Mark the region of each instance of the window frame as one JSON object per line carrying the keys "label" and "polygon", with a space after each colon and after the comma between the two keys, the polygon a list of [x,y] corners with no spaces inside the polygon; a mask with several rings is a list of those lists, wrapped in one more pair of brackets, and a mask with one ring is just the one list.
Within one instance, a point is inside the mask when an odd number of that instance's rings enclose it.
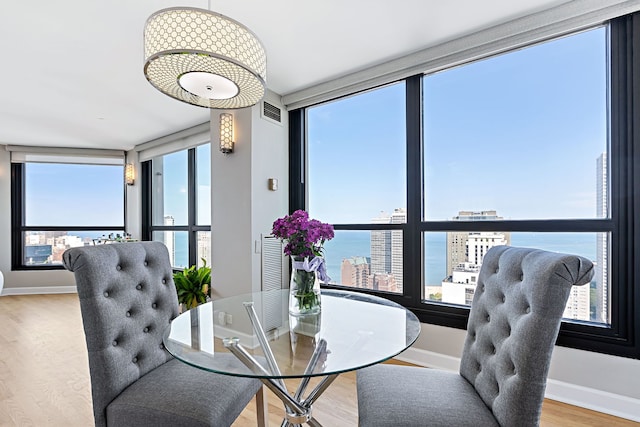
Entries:
{"label": "window frame", "polygon": [[[141,181],[142,201],[141,205],[142,223],[142,240],[153,241],[153,233],[157,231],[176,231],[187,232],[188,238],[188,266],[198,265],[197,242],[197,233],[203,231],[211,232],[211,224],[207,225],[197,224],[197,147],[205,144],[200,144],[193,147],[187,148],[187,205],[188,212],[186,225],[178,225],[170,226],[153,224],[153,190],[152,186],[153,180],[152,164],[153,158],[145,161],[141,162]],[[183,269],[174,267],[174,271]]]}
{"label": "window frame", "polygon": [[[611,232],[609,285],[610,289],[611,327],[573,320],[562,321],[557,344],[568,347],[639,359],[640,355],[640,279],[633,266],[640,265],[640,251],[633,250],[640,241],[640,188],[633,188],[640,181],[640,63],[632,59],[640,57],[640,39],[640,13],[612,19],[609,23],[609,66],[610,122],[609,175],[611,216],[607,218],[584,219],[465,221],[429,221],[423,219],[423,158],[422,87],[424,74],[419,74],[403,79],[406,84],[407,190],[407,223],[379,226],[368,224],[333,224],[336,230],[402,229],[403,233],[404,290],[402,295],[360,289],[356,291],[374,294],[393,300],[412,310],[423,323],[465,329],[468,321],[469,308],[422,300],[423,272],[423,232],[468,231]],[[307,106],[289,112],[290,173],[289,211],[306,208],[306,112]],[[326,284],[322,286],[355,291],[353,288]]]}
{"label": "window frame", "polygon": [[[65,269],[62,264],[50,264],[30,265],[24,264],[24,246],[25,248],[24,236],[25,232],[34,231],[52,232],[61,231],[103,231],[124,232],[127,228],[126,217],[127,219],[126,186],[124,179],[124,165],[122,165],[122,181],[123,203],[122,226],[29,226],[25,225],[25,203],[26,199],[25,172],[25,164],[30,163],[30,162],[23,163],[11,163],[11,253],[11,271],[61,270]],[[63,164],[61,163],[50,162],[56,164]]]}

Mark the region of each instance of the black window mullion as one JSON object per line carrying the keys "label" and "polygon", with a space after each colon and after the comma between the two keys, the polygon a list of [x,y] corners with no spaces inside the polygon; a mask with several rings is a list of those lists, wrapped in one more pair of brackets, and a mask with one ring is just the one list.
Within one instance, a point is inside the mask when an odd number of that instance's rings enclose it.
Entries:
{"label": "black window mullion", "polygon": [[406,157],[407,179],[407,221],[404,228],[403,239],[403,293],[414,306],[419,304],[422,298],[423,270],[422,266],[423,252],[423,240],[421,230],[423,199],[423,177],[422,106],[422,88],[423,80],[421,74],[407,78],[405,86],[406,90]]}
{"label": "black window mullion", "polygon": [[305,131],[306,127],[305,118],[305,109],[298,109],[289,112],[289,213],[293,213],[297,209],[305,209],[305,168],[306,148]]}
{"label": "black window mullion", "polygon": [[194,226],[196,224],[197,195],[196,184],[197,178],[196,174],[197,172],[196,149],[194,148],[188,150],[188,186],[188,237],[188,261],[189,265],[197,265],[197,235]]}

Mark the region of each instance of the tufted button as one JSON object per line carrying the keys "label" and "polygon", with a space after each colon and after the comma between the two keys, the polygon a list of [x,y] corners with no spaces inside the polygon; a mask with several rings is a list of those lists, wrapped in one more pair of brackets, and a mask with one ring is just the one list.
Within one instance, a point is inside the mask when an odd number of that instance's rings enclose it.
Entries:
{"label": "tufted button", "polygon": [[499,267],[496,267],[495,272],[496,275],[499,271]]}
{"label": "tufted button", "polygon": [[144,333],[148,333],[149,332],[149,328],[147,327],[146,326],[143,330]]}
{"label": "tufted button", "polygon": [[137,363],[138,359],[137,357],[134,357],[132,360],[133,363]]}
{"label": "tufted button", "polygon": [[166,279],[162,279],[162,284],[166,284],[167,283]]}
{"label": "tufted button", "polygon": [[143,289],[142,288],[142,284],[138,284],[137,286],[136,284],[136,289],[139,290]]}
{"label": "tufted button", "polygon": [[122,268],[120,265],[117,265],[116,268],[116,270],[120,271]]}
{"label": "tufted button", "polygon": [[529,305],[527,308],[526,306],[525,313],[527,313],[527,314],[531,312],[531,309]]}
{"label": "tufted button", "polygon": [[148,266],[148,262],[146,261],[144,261],[144,266]]}
{"label": "tufted button", "polygon": [[502,303],[505,303],[506,301],[506,296],[504,295],[503,294],[501,299]]}
{"label": "tufted button", "polygon": [[522,273],[521,272],[519,279],[521,281],[523,281],[523,277],[524,277]]}
{"label": "tufted button", "polygon": [[487,322],[490,322],[490,316],[491,315],[487,314],[486,319]]}
{"label": "tufted button", "polygon": [[126,317],[131,317],[131,312],[129,311],[126,312]]}
{"label": "tufted button", "polygon": [[112,343],[113,346],[117,346],[118,344],[118,343],[115,339]]}
{"label": "tufted button", "polygon": [[157,308],[157,304],[155,303],[153,303],[152,306],[153,309],[156,309]]}
{"label": "tufted button", "polygon": [[109,292],[106,291],[103,293],[104,297],[109,297]]}
{"label": "tufted button", "polygon": [[496,347],[492,345],[491,348],[491,352],[494,356],[495,355],[497,351]]}

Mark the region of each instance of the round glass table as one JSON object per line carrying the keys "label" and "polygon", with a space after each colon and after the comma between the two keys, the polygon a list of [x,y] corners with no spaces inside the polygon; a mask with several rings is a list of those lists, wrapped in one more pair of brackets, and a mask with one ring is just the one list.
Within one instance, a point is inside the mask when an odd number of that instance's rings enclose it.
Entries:
{"label": "round glass table", "polygon": [[[321,295],[321,313],[316,315],[298,316],[289,315],[288,308],[289,289],[241,295],[215,300],[188,311],[175,318],[165,332],[163,340],[166,348],[177,359],[198,368],[221,374],[258,378],[284,402],[286,416],[282,426],[306,423],[316,427],[321,425],[311,414],[312,404],[340,373],[359,369],[385,361],[402,352],[414,343],[420,333],[420,322],[414,314],[400,305],[385,299],[360,293],[323,289]],[[283,378],[301,378],[298,388],[292,394],[286,388]],[[304,396],[310,377],[323,377],[314,388]]]}

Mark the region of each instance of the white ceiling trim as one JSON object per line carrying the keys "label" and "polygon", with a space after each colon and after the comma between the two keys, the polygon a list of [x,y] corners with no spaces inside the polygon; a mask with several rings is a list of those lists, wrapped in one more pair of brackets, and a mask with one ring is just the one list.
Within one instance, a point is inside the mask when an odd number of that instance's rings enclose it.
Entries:
{"label": "white ceiling trim", "polygon": [[24,163],[28,162],[39,163],[63,163],[82,164],[123,165],[125,158],[125,152],[121,150],[95,149],[81,148],[65,148],[47,147],[6,145],[5,150],[10,152],[12,163]]}
{"label": "white ceiling trim", "polygon": [[640,0],[574,0],[556,7],[489,28],[385,63],[298,91],[283,96],[282,101],[288,110],[306,107],[400,80],[415,74],[428,74],[485,57],[595,26],[599,25],[611,19],[640,10]]}
{"label": "white ceiling trim", "polygon": [[210,142],[210,122],[206,122],[199,125],[194,126],[187,129],[158,138],[135,146],[134,149],[139,155],[139,162],[150,160],[152,158],[180,151]]}

